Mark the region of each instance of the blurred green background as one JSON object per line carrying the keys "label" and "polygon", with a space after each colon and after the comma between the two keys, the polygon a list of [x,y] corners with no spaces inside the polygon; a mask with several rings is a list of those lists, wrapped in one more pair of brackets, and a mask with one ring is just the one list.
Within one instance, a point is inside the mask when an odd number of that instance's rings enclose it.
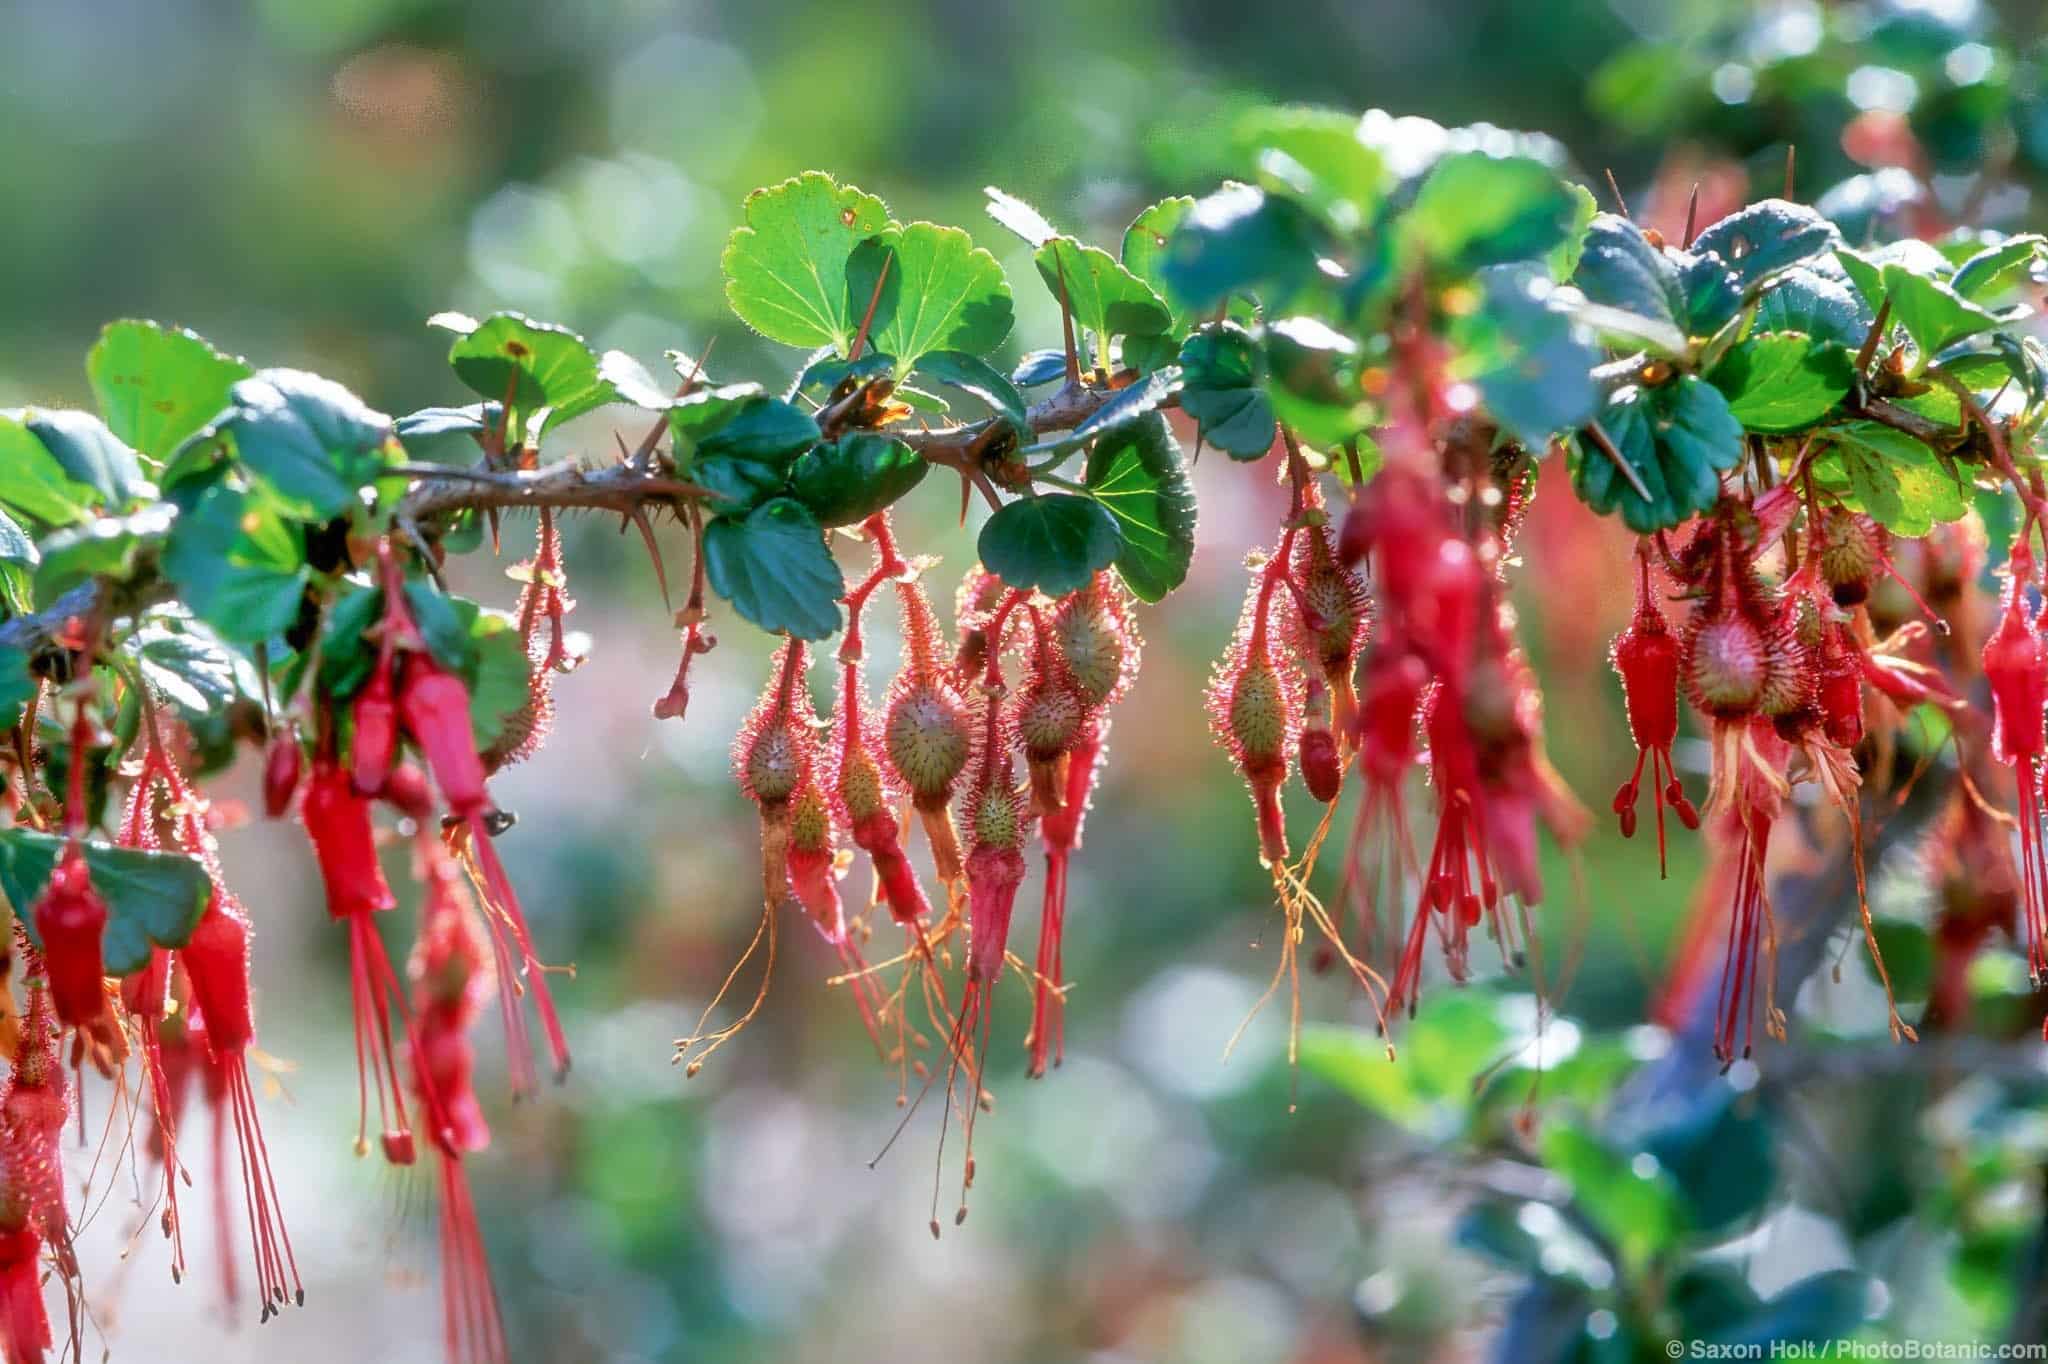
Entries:
{"label": "blurred green background", "polygon": [[[1545,977],[1565,1015],[1536,1040],[1529,973],[1454,991],[1434,976],[1398,1064],[1380,1060],[1363,1003],[1333,975],[1308,979],[1309,1066],[1289,1078],[1284,995],[1221,1057],[1274,967],[1278,931],[1241,786],[1205,734],[1198,692],[1237,612],[1242,552],[1269,536],[1281,505],[1243,469],[1202,462],[1203,550],[1171,607],[1141,612],[1146,667],[1120,712],[1072,890],[1068,1064],[1043,1083],[1022,1079],[1026,986],[1013,975],[1000,989],[973,1218],[935,1244],[925,1229],[938,1105],[870,1170],[899,1113],[823,944],[793,929],[764,1016],[688,1083],[667,1058],[754,929],[753,813],[727,779],[726,744],[761,682],[766,642],[725,620],[683,723],[649,717],[674,668],[674,636],[639,548],[596,521],[571,528],[568,565],[594,661],[561,683],[551,744],[497,784],[521,823],[504,845],[545,955],[565,963],[576,1073],[533,1105],[492,1104],[496,1145],[471,1166],[518,1358],[536,1360],[1340,1361],[1661,1356],[1616,1276],[1759,1322],[1758,1300],[1819,1269],[1857,1268],[1876,1335],[2001,1339],[2038,1289],[2032,1239],[2048,1125],[2038,1073],[1817,1079],[1769,1093],[1747,1066],[1692,1096],[1754,1139],[1719,1215],[1639,1201],[1705,1177],[1578,1150],[1621,1078],[1666,1045],[1642,1023],[1701,852],[1678,837],[1667,882],[1603,813],[1632,756],[1604,648],[1627,609],[1626,539],[1565,496],[1546,496],[1520,548],[1535,576],[1588,586],[1523,601],[1524,629],[1547,688],[1552,756],[1601,820],[1579,863],[1550,856]],[[981,216],[982,185],[997,184],[1102,242],[1156,196],[1214,185],[1235,110],[1277,98],[1544,130],[1664,222],[1690,179],[1774,193],[1789,140],[1812,194],[1852,173],[1834,134],[1859,109],[1904,105],[1950,177],[1997,155],[2023,173],[2036,136],[2033,7],[1672,4],[1625,0],[1243,3],[664,3],[396,0],[29,0],[7,7],[0,49],[0,401],[88,404],[80,357],[105,319],[137,315],[188,325],[257,362],[319,369],[391,412],[461,399],[428,314],[520,307],[658,366],[663,349],[712,350],[716,375],[780,383],[796,357],[753,338],[723,310],[717,258],[747,189],[817,167],[884,196],[898,215],[964,224],[1003,258],[1019,297],[1016,348],[1057,344],[1057,316],[1015,242]],[[310,1294],[305,1309],[219,1339],[211,1272],[173,1291],[124,1165],[89,1230],[95,1317],[115,1358],[434,1360],[440,1352],[430,1189],[354,1159],[344,957],[295,829],[256,824],[225,838],[229,871],[257,919],[261,1027],[280,1068],[267,1116]],[[1808,987],[1802,1027],[1852,1043],[1881,1014],[1856,957]],[[943,599],[973,550],[936,480],[906,523]],[[473,555],[457,582],[503,606],[532,531],[512,521],[503,562]],[[606,457],[613,434],[602,413],[552,436],[550,453]],[[1893,869],[1902,924],[1915,915],[1911,865]],[[1013,945],[1029,955],[1036,913],[1021,911]],[[673,574],[687,568],[683,538],[663,532]],[[1680,755],[1698,797],[1705,753]]]}

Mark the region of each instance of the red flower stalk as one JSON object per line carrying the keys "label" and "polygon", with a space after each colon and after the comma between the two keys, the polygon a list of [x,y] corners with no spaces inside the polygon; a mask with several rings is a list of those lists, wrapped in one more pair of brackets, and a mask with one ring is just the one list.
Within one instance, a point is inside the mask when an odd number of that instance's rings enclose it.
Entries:
{"label": "red flower stalk", "polygon": [[357,790],[368,797],[379,794],[396,759],[398,728],[394,648],[388,632],[369,678],[352,702],[353,734],[351,745],[351,776]]}
{"label": "red flower stalk", "polygon": [[2035,564],[2023,537],[2012,545],[1998,625],[1983,647],[1982,666],[1990,688],[1993,711],[1992,749],[1998,760],[2015,770],[2023,889],[2022,911],[2031,979],[2037,986],[2048,979],[2048,854],[2044,854],[2042,838],[2042,758],[2048,750],[2048,731],[2044,731],[2044,711],[2048,711],[2048,646],[2041,637],[2040,606],[2028,598],[2035,585]]}
{"label": "red flower stalk", "polygon": [[389,1162],[410,1165],[415,1149],[398,1074],[390,1022],[394,1007],[404,1016],[404,999],[373,917],[397,905],[377,857],[370,801],[356,794],[346,773],[330,755],[316,757],[301,814],[321,871],[331,918],[345,925],[350,936],[351,990],[359,1084],[358,1154],[367,1153],[368,1105],[374,1087],[380,1115],[381,1146]]}
{"label": "red flower stalk", "polygon": [[474,1051],[468,1036],[492,991],[490,973],[471,910],[452,859],[430,840],[424,842],[426,893],[419,936],[409,965],[417,1026],[409,1033],[415,1091],[439,1165],[442,1296],[446,1358],[453,1364],[500,1364],[508,1355],[501,1314],[463,1163],[465,1156],[488,1147],[490,1134],[473,1086]]}
{"label": "red flower stalk", "polygon": [[1248,783],[1256,812],[1262,861],[1271,867],[1281,865],[1289,853],[1280,793],[1298,746],[1304,685],[1299,669],[1275,647],[1273,623],[1277,588],[1287,577],[1295,530],[1284,533],[1278,550],[1254,570],[1246,602],[1229,649],[1213,673],[1206,696],[1213,735],[1229,753]]}
{"label": "red flower stalk", "polygon": [[487,769],[493,771],[532,756],[551,731],[555,710],[552,686],[554,675],[573,671],[584,659],[569,650],[564,633],[563,616],[576,605],[566,592],[560,537],[551,509],[540,510],[535,555],[507,572],[509,576],[523,584],[515,612],[529,664],[527,703],[508,718],[503,731],[483,756]]}
{"label": "red flower stalk", "polygon": [[1638,754],[1632,775],[1617,791],[1612,803],[1624,836],[1632,836],[1636,827],[1636,806],[1646,760],[1649,764],[1658,841],[1660,878],[1667,873],[1665,808],[1668,803],[1686,829],[1698,829],[1699,817],[1676,773],[1671,751],[1678,729],[1679,642],[1651,593],[1648,551],[1639,543],[1637,554],[1639,571],[1635,612],[1629,624],[1614,640],[1610,655],[1614,670],[1621,679],[1628,723]]}
{"label": "red flower stalk", "polygon": [[186,1270],[178,1192],[185,1173],[178,1156],[177,1135],[190,1085],[195,1048],[190,1041],[186,1011],[171,1012],[169,994],[172,960],[169,950],[154,948],[148,965],[122,982],[123,1005],[133,1021],[141,1051],[143,1076],[151,1123],[147,1152],[164,1180],[164,1205],[160,1226],[172,1246],[171,1274],[174,1282],[181,1282]]}
{"label": "red flower stalk", "polygon": [[108,917],[107,903],[94,889],[80,839],[86,828],[84,777],[89,758],[93,728],[85,702],[80,698],[72,728],[66,812],[67,842],[48,884],[32,908],[37,931],[41,940],[53,1007],[60,1025],[85,1028],[105,1015],[106,1007],[102,942]]}
{"label": "red flower stalk", "polygon": [[176,953],[190,981],[193,1002],[202,1018],[212,1060],[224,1085],[237,1145],[263,1320],[289,1301],[302,1305],[304,1295],[280,1204],[245,1057],[255,1038],[249,971],[250,925],[239,904],[216,882],[207,906],[188,943]]}

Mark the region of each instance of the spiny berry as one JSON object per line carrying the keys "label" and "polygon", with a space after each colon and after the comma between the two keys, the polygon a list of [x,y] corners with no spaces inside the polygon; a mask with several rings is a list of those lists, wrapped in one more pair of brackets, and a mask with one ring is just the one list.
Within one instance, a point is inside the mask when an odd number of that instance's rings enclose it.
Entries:
{"label": "spiny berry", "polygon": [[1332,729],[1328,695],[1320,678],[1312,677],[1308,680],[1306,715],[1299,745],[1299,764],[1304,784],[1315,799],[1325,804],[1333,803],[1341,793],[1344,768],[1336,735]]}
{"label": "spiny berry", "polygon": [[1888,533],[1870,517],[1832,506],[1821,513],[1812,532],[1816,537],[1819,570],[1837,605],[1850,606],[1862,603],[1870,594],[1872,582],[1887,565]]}
{"label": "spiny berry", "polygon": [[1255,569],[1242,615],[1228,651],[1216,667],[1206,695],[1212,731],[1231,756],[1250,787],[1257,817],[1262,859],[1276,866],[1287,857],[1287,840],[1279,793],[1295,754],[1305,682],[1291,662],[1283,668],[1276,656],[1271,619],[1275,606],[1275,594],[1292,544],[1283,541],[1282,552]]}
{"label": "spiny berry", "polygon": [[1686,693],[1693,704],[1711,717],[1735,717],[1755,711],[1763,698],[1771,666],[1765,634],[1757,624],[1739,611],[1720,615],[1692,618],[1683,637],[1681,672]]}
{"label": "spiny berry", "polygon": [[1141,648],[1121,589],[1105,575],[1098,573],[1092,583],[1063,599],[1055,613],[1052,630],[1055,649],[1091,707],[1108,705],[1125,693],[1135,675]]}

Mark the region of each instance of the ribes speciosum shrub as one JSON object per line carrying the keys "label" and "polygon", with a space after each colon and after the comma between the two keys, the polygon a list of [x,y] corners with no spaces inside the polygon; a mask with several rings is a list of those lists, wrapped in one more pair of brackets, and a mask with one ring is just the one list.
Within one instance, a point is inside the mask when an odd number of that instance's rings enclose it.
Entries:
{"label": "ribes speciosum shrub", "polygon": [[[59,1142],[88,1070],[130,1078],[172,1277],[185,1277],[183,1217],[195,1206],[217,1221],[227,1310],[269,1316],[305,1293],[287,1222],[306,1213],[264,1141],[252,938],[278,910],[270,887],[229,886],[219,848],[237,813],[203,792],[240,751],[261,767],[263,813],[303,827],[306,872],[346,940],[361,1156],[435,1170],[448,1356],[497,1361],[509,1352],[469,1178],[491,1137],[474,1033],[494,1001],[514,1095],[570,1068],[574,977],[530,924],[498,844],[527,835],[492,780],[583,720],[561,679],[580,662],[564,524],[579,513],[635,530],[669,599],[669,555],[688,553],[674,680],[647,686],[657,719],[694,725],[690,695],[731,616],[777,637],[754,707],[729,741],[736,797],[758,817],[758,930],[674,1058],[693,1076],[770,1006],[786,919],[808,922],[858,1023],[911,1126],[936,1090],[934,1234],[948,1132],[958,1128],[959,1223],[976,1176],[973,1133],[1011,1076],[1048,1077],[1065,1057],[1068,931],[1145,899],[1103,866],[1101,896],[1072,894],[1090,811],[1115,799],[1114,720],[1140,678],[1141,633],[1197,559],[1194,459],[1253,527],[1239,612],[1201,699],[1156,681],[1150,703],[1210,722],[1214,779],[1245,786],[1244,850],[1272,889],[1291,1025],[1302,1019],[1301,953],[1357,990],[1394,1051],[1422,993],[1499,969],[1554,987],[1540,925],[1595,821],[1550,760],[1541,677],[1546,621],[1615,603],[1616,750],[1636,755],[1607,804],[1623,835],[1654,826],[1658,875],[1696,838],[1708,866],[1660,994],[1664,1022],[1706,1021],[1724,1065],[1793,1027],[1774,882],[1790,843],[1837,859],[1887,994],[1868,903],[1864,840],[1919,778],[1901,758],[1909,726],[1941,723],[1956,784],[1916,853],[1934,894],[1935,987],[1923,1026],[1963,1027],[1972,959],[2012,945],[2048,985],[2048,640],[2041,621],[2047,356],[2027,329],[2043,243],[1942,220],[1929,197],[1904,240],[1840,227],[1787,193],[1661,231],[1600,211],[1554,142],[1537,136],[1290,109],[1247,119],[1240,183],[1147,208],[1112,253],[992,190],[990,216],[1022,239],[1063,325],[1006,373],[1014,300],[996,259],[957,228],[895,222],[880,200],[814,171],[751,195],[721,258],[731,310],[791,362],[776,384],[719,381],[678,351],[672,381],[520,314],[435,316],[472,403],[389,418],[325,378],[248,364],[175,327],[112,323],[86,364],[102,394],[141,384],[162,402],[0,413],[0,715],[8,793],[0,882],[13,916],[0,1041],[10,1067],[0,1114],[0,1346],[10,1364],[46,1359],[80,1337],[86,1288]],[[1580,581],[1523,530],[1536,499],[1575,499],[1633,550],[1624,577]],[[451,595],[446,561],[525,536],[535,536],[500,603]],[[632,409],[614,455],[565,451],[556,424],[597,408]],[[1031,997],[1021,1065],[994,1035],[998,989]],[[973,546],[911,509],[986,513]],[[414,461],[448,436],[468,441],[462,465]],[[870,657],[875,623],[894,622],[894,656]],[[187,1129],[210,1110],[211,1160]]]}

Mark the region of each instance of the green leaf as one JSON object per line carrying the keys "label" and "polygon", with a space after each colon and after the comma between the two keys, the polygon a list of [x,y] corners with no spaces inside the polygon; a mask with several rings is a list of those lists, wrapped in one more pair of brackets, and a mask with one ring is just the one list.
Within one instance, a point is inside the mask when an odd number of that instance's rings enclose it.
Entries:
{"label": "green leaf", "polygon": [[1960,297],[1973,303],[1984,304],[1999,301],[2028,280],[2033,265],[2048,247],[2048,240],[2037,233],[2011,238],[1978,251],[1959,265],[1949,284]]}
{"label": "green leaf", "polygon": [[1894,533],[1910,537],[1926,536],[1936,521],[1953,521],[1965,515],[1968,508],[1965,492],[1952,470],[1945,468],[1933,450],[1911,436],[1875,422],[1855,420],[1829,429],[1834,446],[1814,462],[1815,479],[1832,491],[1846,491],[1862,509]]}
{"label": "green leaf", "polygon": [[705,527],[703,549],[710,583],[742,616],[767,631],[786,631],[799,639],[825,639],[840,627],[838,601],[845,591],[842,575],[823,541],[821,528],[802,504],[790,498],[778,498],[758,506],[744,518],[717,516]]}
{"label": "green leaf", "polygon": [[566,409],[592,394],[599,386],[598,361],[582,337],[564,326],[532,320],[521,313],[507,311],[493,314],[453,342],[448,359],[459,380],[486,400],[504,402],[528,412],[541,408]]}
{"label": "green leaf", "polygon": [[1754,1350],[1760,1357],[1768,1348],[1827,1344],[1851,1338],[1866,1317],[1872,1294],[1869,1279],[1855,1270],[1841,1269],[1826,1271],[1795,1282],[1770,1299],[1739,1324],[1719,1332],[1710,1343],[1728,1348]]}
{"label": "green leaf", "polygon": [[843,354],[848,350],[868,300],[864,295],[855,300],[848,286],[847,265],[857,245],[890,226],[883,201],[818,172],[808,172],[772,188],[754,191],[744,202],[745,223],[731,234],[721,259],[729,306],[747,325],[772,340],[807,348],[826,345]]}
{"label": "green leaf", "polygon": [[228,406],[230,387],[252,373],[246,361],[220,353],[194,331],[128,318],[107,325],[87,356],[87,373],[108,426],[116,437],[153,460],[164,461],[177,446]]}
{"label": "green leaf", "polygon": [[931,466],[904,442],[879,432],[854,430],[799,457],[790,468],[790,490],[823,528],[855,524],[898,501],[921,482]]}
{"label": "green leaf", "polygon": [[938,351],[926,355],[921,359],[915,372],[916,376],[966,392],[983,403],[993,412],[1005,418],[1020,432],[1029,432],[1028,413],[1024,400],[1010,379],[976,356],[956,351]]}
{"label": "green leaf", "polygon": [[686,469],[697,452],[700,442],[732,420],[744,405],[764,396],[760,385],[749,382],[695,390],[676,401],[667,412],[674,459],[679,469]]}
{"label": "green leaf", "polygon": [[1719,494],[1719,473],[1735,466],[1744,456],[1744,431],[1718,390],[1695,376],[1687,375],[1656,389],[1625,386],[1610,395],[1598,418],[1607,437],[1650,494],[1647,501],[1589,438],[1583,440],[1574,471],[1575,487],[1582,499],[1601,514],[1619,511],[1626,526],[1640,534],[1671,527],[1712,507]]}
{"label": "green leaf", "polygon": [[1118,572],[1132,592],[1143,601],[1156,602],[1184,582],[1195,547],[1196,508],[1194,491],[1177,441],[1163,415],[1156,412],[1097,441],[1088,457],[1085,479],[1089,493],[1116,517],[1123,542],[1115,561]]}
{"label": "green leaf", "polygon": [[1147,285],[1168,304],[1170,316],[1169,331],[1178,330],[1183,320],[1173,308],[1162,270],[1168,246],[1174,233],[1196,203],[1192,196],[1177,196],[1162,200],[1143,210],[1126,229],[1120,246],[1120,262],[1125,269]]}
{"label": "green leaf", "polygon": [[1596,215],[1587,231],[1572,282],[1593,302],[1684,330],[1687,314],[1685,294],[1676,265],[1630,221],[1615,214]]}
{"label": "green leaf", "polygon": [[1019,388],[1036,387],[1061,378],[1065,371],[1063,349],[1043,349],[1026,352],[1011,373],[1011,382]]}
{"label": "green leaf", "polygon": [[1949,285],[1916,273],[1901,264],[1885,264],[1881,276],[1886,298],[1891,302],[1892,320],[1904,328],[1913,339],[1924,362],[1953,343],[2002,325],[2000,318],[1957,294]]}
{"label": "green leaf", "polygon": [[12,518],[0,510],[0,619],[32,610],[34,599],[32,587],[35,570],[41,561],[39,551],[24,529]]}
{"label": "green leaf", "polygon": [[1761,296],[1753,330],[1760,332],[1799,332],[1855,350],[1860,347],[1874,321],[1874,315],[1859,293],[1840,280],[1806,267],[1796,267],[1777,277]]}
{"label": "green leaf", "polygon": [[1101,504],[1087,497],[1062,493],[1020,498],[1000,508],[983,526],[977,543],[981,563],[1012,587],[1061,596],[1087,585],[1095,573],[1114,562],[1124,547],[1117,519]]}
{"label": "green leaf", "polygon": [[100,498],[93,488],[70,477],[54,455],[29,430],[19,418],[24,414],[0,412],[0,468],[6,469],[6,477],[0,480],[0,504],[26,519],[50,526],[68,525],[87,517]]}
{"label": "green leaf", "polygon": [[514,618],[502,612],[481,609],[466,601],[459,604],[467,609],[468,651],[473,662],[464,679],[469,684],[472,734],[480,752],[495,746],[511,718],[531,703],[530,680],[532,666]]}
{"label": "green leaf", "polygon": [[1842,240],[1834,225],[1812,208],[1772,197],[1749,205],[1698,232],[1689,249],[1694,255],[1713,254],[1734,274],[1743,293],[1771,275],[1838,248]]}
{"label": "green leaf", "polygon": [[1321,249],[1321,230],[1299,206],[1249,185],[1231,184],[1202,199],[1187,212],[1170,241],[1159,267],[1170,296],[1184,313],[1206,313],[1237,293],[1256,293],[1268,307],[1281,308],[1315,276]]}
{"label": "green leaf", "polygon": [[1262,183],[1269,189],[1283,191],[1304,204],[1335,232],[1350,236],[1371,224],[1393,180],[1380,149],[1362,139],[1360,119],[1351,114],[1299,106],[1257,109],[1240,122],[1236,138],[1246,149]]}
{"label": "green leaf", "polygon": [[1171,326],[1173,315],[1163,297],[1102,249],[1085,245],[1068,236],[1057,236],[1041,246],[1033,258],[1040,276],[1055,299],[1066,297],[1078,334],[1102,337],[1161,334]]}
{"label": "green leaf", "polygon": [[44,538],[38,546],[41,558],[35,577],[35,599],[47,603],[90,577],[104,575],[121,581],[133,575],[142,555],[162,542],[177,518],[177,508],[160,502],[124,517],[99,517],[82,525],[64,528]]}
{"label": "green leaf", "polygon": [[[89,840],[82,845],[95,890],[107,901],[108,918],[102,943],[103,964],[109,975],[128,975],[147,965],[153,945],[173,949],[185,945],[205,910],[212,889],[201,863],[185,854],[121,848]],[[0,888],[17,911],[17,922],[39,947],[32,908],[47,885],[67,841],[62,837],[14,826],[0,831]]]}
{"label": "green leaf", "polygon": [[690,480],[708,490],[714,497],[709,509],[714,513],[743,515],[761,503],[783,492],[788,481],[785,470],[780,464],[728,455],[717,455],[696,460],[690,468]]}
{"label": "green leaf", "polygon": [[1183,374],[1182,409],[1197,422],[1202,439],[1238,459],[1259,459],[1269,450],[1277,432],[1273,408],[1262,382],[1262,354],[1250,334],[1233,322],[1219,322],[1193,332],[1182,346],[1180,357]]}
{"label": "green leaf", "polygon": [[125,643],[146,681],[175,705],[187,720],[221,713],[238,698],[261,702],[261,680],[255,669],[216,632],[176,605],[157,607]]}
{"label": "green leaf", "polygon": [[1601,359],[1588,332],[1555,306],[1555,285],[1541,268],[1523,265],[1492,267],[1481,273],[1485,304],[1461,330],[1469,354],[1485,362],[1476,379],[1487,408],[1503,429],[1540,454],[1555,433],[1578,429],[1595,413],[1603,396],[1592,372]]}
{"label": "green leaf", "polygon": [[[156,489],[144,478],[136,453],[114,435],[98,417],[81,411],[27,409],[17,415],[22,424],[55,462],[64,480],[91,490],[93,496],[87,505],[104,511],[122,512],[155,495]],[[45,475],[31,473],[36,482],[47,483]]]}
{"label": "green leaf", "polygon": [[986,201],[985,209],[991,218],[1014,233],[1036,250],[1059,233],[1033,205],[994,186],[985,186]]}
{"label": "green leaf", "polygon": [[319,643],[318,689],[339,702],[352,697],[371,674],[376,654],[369,634],[383,614],[383,591],[345,582],[323,622]]}
{"label": "green leaf", "polygon": [[1752,1097],[1743,1096],[1724,1085],[1716,1085],[1677,1104],[1656,1108],[1647,1126],[1629,1132],[1626,1139],[1650,1153],[1674,1179],[1687,1201],[1689,1223],[1703,1233],[1720,1233],[1750,1220],[1772,1199],[1776,1174],[1776,1143],[1764,1108]]}
{"label": "green leaf", "polygon": [[193,440],[208,438],[215,431],[232,434],[237,459],[278,494],[294,515],[322,519],[334,517],[357,503],[358,490],[375,481],[389,465],[393,419],[372,409],[342,385],[308,372],[269,368],[233,386],[229,411]]}
{"label": "green leaf", "polygon": [[188,607],[230,641],[249,643],[265,640],[284,631],[297,619],[309,577],[301,529],[259,490],[243,491],[222,483],[208,490],[173,528],[162,565]]}
{"label": "green leaf", "polygon": [[895,357],[897,375],[906,374],[925,354],[946,349],[980,355],[997,348],[1008,335],[1013,321],[1012,298],[1001,268],[991,253],[974,245],[966,231],[919,221],[904,227],[895,226],[856,247],[847,261],[846,276],[849,297],[865,317],[870,300],[875,304],[867,339],[876,350]]}
{"label": "green leaf", "polygon": [[821,435],[815,419],[786,401],[759,395],[741,400],[725,422],[696,442],[697,459],[725,456],[780,462],[818,442]]}
{"label": "green leaf", "polygon": [[1625,1269],[1638,1274],[1670,1250],[1685,1228],[1685,1208],[1676,1182],[1648,1152],[1628,1153],[1609,1145],[1592,1133],[1565,1120],[1551,1120],[1544,1128],[1540,1146],[1544,1164],[1565,1181],[1576,1205],[1619,1252]]}
{"label": "green leaf", "polygon": [[1854,379],[1849,353],[1838,344],[1820,342],[1796,332],[1757,334],[1731,348],[1709,378],[1726,397],[1733,416],[1750,430],[1773,434],[1801,431],[1822,420],[1848,392]]}
{"label": "green leaf", "polygon": [[442,592],[430,581],[420,578],[407,580],[404,589],[407,603],[429,652],[444,667],[463,675],[466,682],[473,678],[478,659],[472,629],[479,607],[474,601]]}
{"label": "green leaf", "polygon": [[31,659],[26,651],[10,645],[0,645],[0,729],[10,729],[19,722],[26,702],[36,693],[36,680],[30,670]]}
{"label": "green leaf", "polygon": [[1530,157],[1494,157],[1482,152],[1465,152],[1442,157],[1424,179],[1405,218],[1407,233],[1434,265],[1447,272],[1461,275],[1486,265],[1538,257],[1562,241],[1576,219],[1577,202],[1565,183],[1548,167]]}

